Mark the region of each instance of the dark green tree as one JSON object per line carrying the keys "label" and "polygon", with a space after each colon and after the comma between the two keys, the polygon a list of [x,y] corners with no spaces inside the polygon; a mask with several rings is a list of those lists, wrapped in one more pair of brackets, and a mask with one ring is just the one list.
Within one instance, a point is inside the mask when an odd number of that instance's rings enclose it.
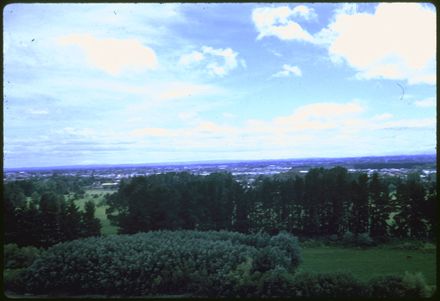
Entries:
{"label": "dark green tree", "polygon": [[61,237],[59,221],[59,208],[62,198],[63,197],[52,192],[47,192],[42,195],[40,201],[39,207],[40,211],[39,217],[41,224],[41,230],[40,241],[39,245],[46,248],[60,241]]}
{"label": "dark green tree", "polygon": [[82,214],[81,230],[82,230],[81,236],[85,237],[94,236],[99,236],[100,234],[101,225],[99,219],[95,217],[95,205],[93,201],[87,201],[84,205],[84,211]]}
{"label": "dark green tree", "polygon": [[353,180],[351,184],[351,198],[352,202],[351,219],[351,226],[350,231],[356,235],[362,233],[369,233],[369,224],[368,187],[368,175],[363,173],[358,175],[357,180]]}
{"label": "dark green tree", "polygon": [[387,221],[389,218],[390,212],[389,195],[388,186],[381,181],[377,172],[373,173],[373,174],[369,184],[370,206],[370,236],[374,238],[379,240],[384,239],[388,236],[388,226]]}
{"label": "dark green tree", "polygon": [[64,210],[60,212],[60,221],[61,231],[63,235],[63,240],[66,241],[77,239],[81,236],[81,214],[78,207],[75,203],[73,199],[67,200],[67,202]]}

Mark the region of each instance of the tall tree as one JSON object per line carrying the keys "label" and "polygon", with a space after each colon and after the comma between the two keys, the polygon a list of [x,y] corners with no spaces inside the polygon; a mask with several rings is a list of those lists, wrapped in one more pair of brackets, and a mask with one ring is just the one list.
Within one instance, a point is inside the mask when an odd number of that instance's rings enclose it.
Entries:
{"label": "tall tree", "polygon": [[370,206],[370,235],[374,238],[379,240],[384,239],[388,236],[388,226],[387,221],[389,217],[390,213],[389,194],[387,185],[381,181],[377,172],[373,173],[373,174],[369,184]]}
{"label": "tall tree", "polygon": [[52,192],[47,192],[42,195],[39,206],[40,210],[41,232],[40,246],[44,247],[48,247],[54,244],[59,242],[61,237],[59,221],[58,217],[60,201],[61,201],[62,197]]}
{"label": "tall tree", "polygon": [[101,225],[99,219],[95,217],[95,205],[93,201],[87,201],[84,205],[84,211],[82,214],[82,236],[86,237],[91,236],[99,236],[100,234]]}
{"label": "tall tree", "polygon": [[368,198],[368,175],[363,173],[357,176],[357,181],[353,180],[351,184],[351,196],[352,201],[351,224],[351,231],[356,235],[361,233],[365,233],[369,232],[368,226],[369,226]]}
{"label": "tall tree", "polygon": [[61,231],[63,234],[63,240],[67,240],[67,241],[76,239],[81,236],[81,214],[78,207],[75,203],[73,199],[69,199],[67,203],[65,208],[60,214]]}

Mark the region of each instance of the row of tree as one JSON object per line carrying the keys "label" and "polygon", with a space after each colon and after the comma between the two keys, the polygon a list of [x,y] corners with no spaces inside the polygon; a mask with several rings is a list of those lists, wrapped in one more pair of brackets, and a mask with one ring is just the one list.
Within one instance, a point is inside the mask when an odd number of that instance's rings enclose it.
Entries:
{"label": "row of tree", "polygon": [[60,242],[72,240],[83,237],[100,235],[100,229],[101,227],[99,219],[95,218],[95,204],[91,201],[87,201],[84,206],[84,210],[80,211],[73,199],[66,201],[63,195],[57,194],[51,191],[43,193],[39,199],[31,198],[29,201],[25,200],[18,203],[14,197],[17,193],[17,190],[10,187],[8,182],[5,186],[4,211],[4,215],[5,243],[15,243],[20,246],[27,246],[31,245],[45,248]]}
{"label": "row of tree", "polygon": [[405,179],[394,177],[382,178],[376,173],[371,176],[363,173],[349,173],[343,166],[330,169],[316,168],[310,170],[305,176],[293,173],[286,173],[273,177],[260,177],[251,185],[241,185],[228,173],[214,173],[207,176],[200,176],[187,173],[171,173],[134,178],[121,182],[118,192],[107,197],[108,208],[107,213],[109,219],[120,228],[120,233],[133,233],[161,229],[232,230],[246,233],[262,231],[274,234],[284,230],[299,236],[343,236],[347,231],[356,234],[365,233],[376,239],[393,236],[401,238],[408,237],[420,239],[433,238],[436,218],[436,181],[422,181],[418,175],[410,175]]}

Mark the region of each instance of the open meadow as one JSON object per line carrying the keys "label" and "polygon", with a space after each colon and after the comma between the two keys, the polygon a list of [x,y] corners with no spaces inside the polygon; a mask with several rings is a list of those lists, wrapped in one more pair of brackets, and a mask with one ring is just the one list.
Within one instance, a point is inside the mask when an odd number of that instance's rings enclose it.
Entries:
{"label": "open meadow", "polygon": [[329,246],[324,246],[320,247],[302,247],[303,262],[299,269],[310,272],[335,272],[339,271],[346,272],[350,272],[356,277],[362,280],[368,280],[373,277],[392,274],[403,274],[407,271],[408,272],[416,273],[421,272],[424,276],[428,285],[436,285],[436,253],[435,249],[427,250],[403,250],[395,249],[390,246],[376,247],[365,249],[361,249]]}
{"label": "open meadow", "polygon": [[105,212],[108,206],[104,204],[104,198],[106,194],[110,194],[115,192],[114,190],[106,189],[91,189],[85,191],[84,197],[79,199],[75,200],[75,204],[78,205],[79,209],[82,210],[84,209],[84,204],[89,200],[94,202],[96,207],[95,213],[95,217],[99,219],[101,223],[101,234],[104,235],[117,234],[118,227],[111,225],[109,220],[108,220]]}

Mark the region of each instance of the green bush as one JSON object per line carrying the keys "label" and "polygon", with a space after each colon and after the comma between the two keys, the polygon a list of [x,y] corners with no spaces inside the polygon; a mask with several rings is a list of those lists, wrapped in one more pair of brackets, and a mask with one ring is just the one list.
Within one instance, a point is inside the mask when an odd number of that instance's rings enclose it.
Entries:
{"label": "green bush", "polygon": [[33,293],[46,293],[57,291],[73,294],[145,295],[190,293],[203,296],[219,296],[236,294],[237,280],[235,276],[244,270],[250,271],[260,257],[269,262],[270,268],[280,267],[293,271],[300,259],[294,257],[300,255],[295,239],[284,233],[272,238],[258,234],[250,235],[222,231],[218,232],[178,231],[158,231],[131,235],[115,235],[103,237],[93,237],[59,244],[50,248],[29,267],[25,271],[22,278],[24,285],[22,291]]}
{"label": "green bush", "polygon": [[407,241],[395,241],[391,244],[393,248],[397,249],[406,250],[420,250],[424,248],[425,243],[422,241],[413,241],[409,240]]}
{"label": "green bush", "polygon": [[286,232],[280,232],[278,235],[274,236],[270,239],[270,245],[277,247],[288,255],[290,256],[290,261],[288,266],[290,271],[295,271],[302,261],[302,257],[301,257],[298,239],[294,237]]}
{"label": "green bush", "polygon": [[32,246],[24,247],[19,247],[15,244],[8,244],[4,246],[4,268],[9,269],[13,269],[24,268],[30,266],[35,260],[37,258],[43,253],[43,250],[37,248]]}
{"label": "green bush", "polygon": [[374,298],[402,298],[404,297],[411,298],[430,297],[432,293],[430,287],[426,283],[424,278],[422,274],[418,273],[414,274],[406,273],[404,276],[390,275],[377,277],[370,280],[369,284],[371,292],[371,296]]}
{"label": "green bush", "polygon": [[292,288],[292,295],[299,297],[337,298],[361,298],[369,295],[368,286],[348,273],[343,273],[339,272],[335,273],[326,273],[318,274],[303,272],[296,275],[294,279],[294,284]]}
{"label": "green bush", "polygon": [[25,269],[4,269],[3,272],[3,279],[4,287],[5,291],[16,291],[20,289],[24,285],[22,281],[22,274],[24,270]]}
{"label": "green bush", "polygon": [[369,247],[374,246],[375,243],[368,233],[361,233],[357,235],[355,242],[356,246],[363,247]]}
{"label": "green bush", "polygon": [[345,245],[350,246],[354,244],[356,239],[354,234],[352,232],[348,231],[343,234],[341,242]]}
{"label": "green bush", "polygon": [[294,276],[285,269],[281,267],[276,267],[276,268],[266,272],[267,273],[262,274],[261,278],[259,279],[256,291],[256,297],[292,297],[293,290],[294,284]]}
{"label": "green bush", "polygon": [[283,251],[277,247],[266,247],[258,251],[253,261],[251,273],[258,272],[263,273],[273,269],[278,266],[284,266],[288,267],[290,262],[290,258],[286,257]]}

